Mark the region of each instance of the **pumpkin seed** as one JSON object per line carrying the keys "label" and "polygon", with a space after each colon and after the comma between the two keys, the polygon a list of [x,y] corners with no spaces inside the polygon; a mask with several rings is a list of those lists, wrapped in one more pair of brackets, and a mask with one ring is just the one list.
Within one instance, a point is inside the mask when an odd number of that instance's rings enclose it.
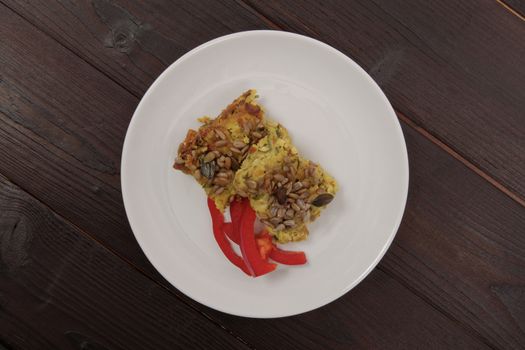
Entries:
{"label": "pumpkin seed", "polygon": [[280,204],[282,205],[286,203],[287,196],[285,187],[282,187],[278,188],[275,194],[277,199],[279,203]]}
{"label": "pumpkin seed", "polygon": [[211,179],[213,178],[215,174],[216,166],[215,162],[211,161],[213,162],[203,162],[200,167],[200,171],[203,176],[209,179]]}
{"label": "pumpkin seed", "polygon": [[328,193],[324,193],[319,195],[312,201],[312,205],[319,207],[324,206],[328,204],[332,201],[334,197],[332,194]]}

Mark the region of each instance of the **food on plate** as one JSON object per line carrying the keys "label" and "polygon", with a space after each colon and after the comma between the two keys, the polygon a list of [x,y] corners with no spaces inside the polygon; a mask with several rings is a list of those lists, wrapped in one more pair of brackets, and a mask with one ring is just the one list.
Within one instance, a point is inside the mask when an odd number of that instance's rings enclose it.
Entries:
{"label": "food on plate", "polygon": [[246,157],[251,146],[257,143],[267,132],[264,123],[264,112],[255,101],[256,94],[255,90],[248,90],[234,101],[214,119],[204,117],[199,119],[203,124],[197,131],[190,129],[187,133],[185,140],[180,144],[177,157],[175,161],[174,168],[193,176],[204,189],[209,197],[215,201],[219,210],[224,211],[235,194],[235,190],[233,186],[233,181],[235,174]]}
{"label": "food on plate", "polygon": [[[268,260],[289,265],[299,265],[307,262],[304,252],[292,252],[279,249],[274,242],[283,243],[304,240],[308,235],[307,224],[319,217],[322,210],[333,200],[338,188],[335,179],[316,163],[302,157],[292,142],[288,132],[284,126],[266,118],[264,110],[256,101],[256,90],[247,91],[235,100],[214,119],[204,117],[199,119],[202,123],[198,130],[189,130],[184,141],[180,144],[174,168],[192,176],[204,189],[208,197],[208,205],[212,219],[214,236],[220,248],[228,259],[247,274],[255,277],[274,271],[277,265]],[[255,220],[260,221],[266,228],[261,232],[255,233]],[[231,222],[225,222],[223,213],[229,205]],[[230,242],[238,244],[242,255],[236,253]]]}

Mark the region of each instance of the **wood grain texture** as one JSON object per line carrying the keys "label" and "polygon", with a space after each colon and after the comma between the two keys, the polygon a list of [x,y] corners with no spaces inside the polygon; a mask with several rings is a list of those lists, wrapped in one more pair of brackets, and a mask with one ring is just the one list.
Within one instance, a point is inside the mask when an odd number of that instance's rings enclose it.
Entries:
{"label": "wood grain texture", "polygon": [[[350,294],[325,308],[295,318],[275,321],[247,320],[218,313],[197,305],[200,310],[210,314],[257,348],[293,347],[292,339],[307,348],[320,341],[341,349],[353,345],[357,347],[402,348],[406,345],[415,346],[418,342],[428,347],[442,348],[458,340],[466,348],[499,347],[518,348],[523,339],[521,294],[523,290],[523,241],[519,238],[524,230],[523,209],[438,148],[410,129],[405,129],[411,162],[411,194],[406,217],[395,245],[378,271]],[[0,141],[0,170],[84,230],[135,265],[156,277],[160,283],[166,283],[155,275],[134,242],[123,212],[118,185],[119,140],[123,139],[126,126],[137,100],[76,56],[2,7],[0,30],[4,39],[0,43],[2,70]],[[96,126],[100,113],[108,125]],[[173,294],[181,295],[171,287]]]}
{"label": "wood grain texture", "polygon": [[519,17],[523,19],[525,15],[525,1],[521,0],[497,0],[501,3],[506,7],[508,8]]}
{"label": "wood grain texture", "polygon": [[55,215],[39,202],[0,175],[0,339],[14,349],[163,349],[183,348],[202,349],[250,349],[234,337],[187,306],[178,301],[167,291],[142,275],[101,246]]}
{"label": "wood grain texture", "polygon": [[[514,192],[525,202],[525,125],[523,114],[525,107],[525,65],[520,64],[525,53],[525,27],[522,21],[492,0],[452,2],[428,1],[331,1],[321,4],[314,1],[292,2],[270,1],[264,2],[246,1],[249,6],[241,6],[231,2],[183,2],[157,1],[153,3],[99,0],[62,4],[3,0],[10,6],[69,48],[137,95],[141,95],[160,71],[186,50],[213,37],[233,31],[262,28],[279,28],[315,37],[336,47],[353,58],[370,73],[385,91],[395,107]],[[251,5],[256,11],[241,11]],[[137,66],[149,74],[137,72]]]}
{"label": "wood grain texture", "polygon": [[321,4],[315,1],[305,1],[298,3],[275,1],[262,2],[248,1],[250,5],[283,29],[309,35],[329,43],[356,60],[377,81],[397,109],[440,139],[466,158],[525,199],[525,107],[525,67],[522,63],[525,52],[525,24],[494,1],[414,1],[328,1]]}
{"label": "wood grain texture", "polygon": [[233,32],[260,28],[263,24],[234,1],[214,1],[210,0],[198,1],[131,1],[87,0],[70,2],[46,1],[4,1],[8,6],[14,9],[84,59],[105,73],[136,96],[141,96],[157,76],[170,64],[190,49],[214,38]]}
{"label": "wood grain texture", "polygon": [[[173,348],[210,349],[234,349],[249,348],[175,299],[169,292],[135,271],[127,264],[52,213],[39,202],[0,176],[0,292],[0,340],[16,349],[169,349]],[[455,345],[465,349],[490,349],[480,341],[467,335],[455,324],[386,274],[377,270],[358,288],[322,311],[283,320],[248,320],[230,316],[228,323],[249,333],[257,343],[257,348],[280,349],[316,349],[321,343],[323,348],[345,349],[349,346],[356,349],[450,348]],[[219,313],[218,317],[229,317]]]}

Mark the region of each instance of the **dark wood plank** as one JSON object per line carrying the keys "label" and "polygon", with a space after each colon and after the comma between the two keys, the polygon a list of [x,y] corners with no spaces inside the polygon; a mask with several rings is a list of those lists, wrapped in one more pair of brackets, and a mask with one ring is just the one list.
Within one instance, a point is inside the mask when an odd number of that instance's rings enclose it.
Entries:
{"label": "dark wood plank", "polygon": [[97,243],[57,216],[35,199],[0,175],[0,340],[16,349],[167,349],[180,348],[205,349],[250,349],[246,345],[183,303],[166,290],[141,274]]}
{"label": "dark wood plank", "polygon": [[491,175],[525,200],[525,126],[523,110],[525,110],[525,65],[521,64],[525,55],[525,25],[495,1],[366,1],[329,1],[321,3],[315,1],[291,2],[274,1],[262,2],[248,0],[251,6],[282,28],[316,37],[334,46],[358,61],[382,87],[395,107],[483,170]]}
{"label": "dark wood plank", "polygon": [[[321,3],[311,0],[300,2],[272,1],[268,2],[246,1],[280,28],[312,36],[333,45],[355,59],[373,76],[386,92],[395,107],[514,192],[525,202],[525,125],[522,112],[525,108],[525,69],[520,59],[525,55],[523,22],[495,1],[474,1],[448,2],[415,0],[409,1],[330,1]],[[161,70],[186,50],[213,37],[233,31],[268,27],[268,21],[254,13],[240,10],[240,6],[232,2],[183,2],[159,1],[154,3],[98,0],[61,4],[46,1],[26,3],[14,0],[3,1],[72,50],[139,96]]]}
{"label": "dark wood plank", "polygon": [[[85,64],[75,56],[43,35],[36,32],[9,12],[0,11],[0,19],[6,13],[1,25],[4,40],[0,43],[2,62],[6,63],[2,75],[3,82],[9,82],[0,95],[0,100],[10,102],[10,93],[17,97],[15,105],[4,104],[1,127],[0,169],[76,224],[137,266],[150,272],[148,265],[134,243],[122,210],[118,188],[114,187],[118,172],[118,148],[96,153],[97,147],[111,140],[105,137],[123,139],[123,128],[98,134],[91,142],[89,131],[98,110],[103,110],[107,118],[120,125],[130,115],[124,115],[137,101]],[[434,283],[448,287],[438,299],[434,285],[423,283],[411,285],[412,281],[420,278],[421,263],[416,269],[401,260],[402,270],[384,265],[384,272],[376,272],[376,285],[386,285],[369,301],[354,297],[356,292],[325,308],[296,318],[294,323],[286,320],[282,322],[261,321],[263,332],[245,320],[213,312],[213,316],[239,333],[242,338],[258,347],[273,348],[283,343],[291,346],[290,338],[305,346],[322,339],[337,348],[344,348],[351,344],[365,348],[368,343],[381,347],[383,340],[401,348],[404,343],[397,343],[404,333],[425,345],[431,342],[445,346],[452,339],[462,339],[468,347],[478,347],[477,338],[488,344],[513,344],[523,336],[510,317],[505,316],[495,322],[490,318],[482,322],[485,313],[508,314],[487,288],[497,272],[506,276],[508,271],[520,271],[522,261],[518,259],[503,259],[499,264],[483,265],[465,275],[465,271],[436,263],[431,271],[423,270]],[[460,239],[456,248],[468,255],[484,254],[501,248],[496,244],[501,236],[514,238],[522,226],[523,209],[418,134],[408,129],[407,136],[413,172],[431,169],[437,157],[442,167],[433,171],[431,179],[416,175],[412,187],[429,186],[428,182],[437,181],[441,192],[431,193],[435,201],[450,204],[452,213],[457,205],[462,211],[462,215],[454,218],[454,223],[436,230],[424,222],[434,222],[433,206],[426,201],[410,202],[406,213],[417,212],[410,226],[403,225],[401,231],[405,238],[399,246],[410,253],[423,244],[419,239],[422,230],[433,239],[432,246],[450,250],[447,238],[469,229],[472,233],[483,227],[488,243],[479,247]],[[68,144],[57,142],[61,137],[69,136],[86,147],[85,163],[92,157],[115,172],[113,177],[87,166],[76,156],[76,149]],[[484,220],[487,212],[497,212],[496,208],[507,208],[500,218],[501,226],[494,227]],[[388,282],[393,277],[433,305],[435,310],[420,303],[397,283]],[[385,335],[384,328],[375,328],[379,318],[384,318],[387,326],[399,325],[406,321],[409,325]],[[520,256],[524,248],[518,240],[515,246],[504,245],[503,256]],[[69,118],[61,125],[68,131],[57,135],[44,133],[55,124],[60,124],[61,118]],[[466,211],[474,194],[485,201],[473,213]],[[330,332],[334,325],[328,321],[334,312],[342,323],[336,332]],[[470,281],[461,289],[450,287],[450,280]],[[98,94],[113,96],[123,105],[116,107]],[[384,339],[360,339],[360,335],[380,334]],[[446,323],[436,309],[454,319],[452,324]],[[47,62],[58,62],[62,64],[47,65],[40,62],[40,57],[46,57]],[[19,74],[26,66],[32,69],[30,76]],[[473,338],[464,338],[457,326],[471,334]],[[118,208],[118,212],[108,215],[103,212],[111,209],[110,205]],[[73,98],[72,90],[90,98]],[[433,334],[431,339],[416,338],[419,331],[427,337]],[[363,284],[366,296],[374,288]],[[366,305],[366,310],[374,310],[369,314],[361,310],[358,305]],[[461,296],[475,294],[474,302]],[[354,334],[354,338],[347,340],[341,334]],[[507,308],[519,316],[521,309]],[[520,285],[516,277],[508,285]],[[402,311],[393,307],[402,301]],[[39,125],[43,118],[50,124]],[[430,333],[420,327],[430,327]],[[463,176],[468,180],[457,183]],[[212,312],[198,305],[200,310]],[[304,329],[314,330],[305,334]]]}
{"label": "dark wood plank", "polygon": [[525,1],[521,0],[507,0],[501,1],[503,0],[496,0],[499,2],[504,6],[506,7],[519,17],[523,19],[525,15]]}
{"label": "dark wood plank", "polygon": [[21,1],[6,1],[5,3],[54,37],[60,39],[61,43],[95,66],[137,96],[141,96],[157,76],[170,64],[190,49],[216,37],[238,31],[254,29],[260,27],[264,23],[256,21],[256,17],[245,11],[235,1],[166,1],[146,2],[91,0],[68,2],[38,0],[29,2]]}
{"label": "dark wood plank", "polygon": [[[12,347],[24,349],[69,349],[73,347],[101,349],[155,348],[230,349],[248,348],[179,301],[167,291],[139,273],[101,246],[55,215],[33,198],[0,176],[0,241],[2,245],[0,257],[0,287],[1,293],[0,338]],[[427,348],[449,348],[453,346],[481,349],[488,347],[480,341],[464,334],[459,327],[383,272],[377,270],[357,289],[342,299],[319,312],[281,320],[248,320],[230,316],[229,324],[255,334],[255,341],[266,348],[315,348],[322,343],[323,348],[341,349],[349,347],[362,349]],[[425,323],[420,322],[421,317],[425,317]]]}

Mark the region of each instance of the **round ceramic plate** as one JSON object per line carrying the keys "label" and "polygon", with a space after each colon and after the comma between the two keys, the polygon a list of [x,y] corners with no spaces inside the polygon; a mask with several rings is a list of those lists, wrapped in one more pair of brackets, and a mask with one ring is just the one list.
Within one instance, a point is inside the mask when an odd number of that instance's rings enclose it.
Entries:
{"label": "round ceramic plate", "polygon": [[[393,240],[403,214],[408,188],[408,165],[406,149],[401,128],[390,104],[378,86],[354,61],[335,49],[314,39],[290,33],[273,31],[251,31],[225,36],[201,45],[183,56],[162,73],[143,97],[131,121],[124,144],[122,163],[122,190],[127,215],[136,238],[151,263],[171,284],[191,298],[212,308],[235,315],[264,318],[288,316],[315,309],[340,297],[361,281],[377,264]],[[308,263],[303,266],[279,266],[273,273],[257,278],[247,277],[223,256],[213,237],[205,193],[192,178],[172,168],[179,143],[183,140],[188,129],[198,127],[197,118],[204,115],[215,116],[236,97],[252,87],[257,90],[268,117],[283,124],[290,132],[293,141],[304,157],[319,163],[338,180],[340,191],[318,220],[311,225],[309,239],[303,242],[288,244],[283,249],[301,250],[307,253]]]}

